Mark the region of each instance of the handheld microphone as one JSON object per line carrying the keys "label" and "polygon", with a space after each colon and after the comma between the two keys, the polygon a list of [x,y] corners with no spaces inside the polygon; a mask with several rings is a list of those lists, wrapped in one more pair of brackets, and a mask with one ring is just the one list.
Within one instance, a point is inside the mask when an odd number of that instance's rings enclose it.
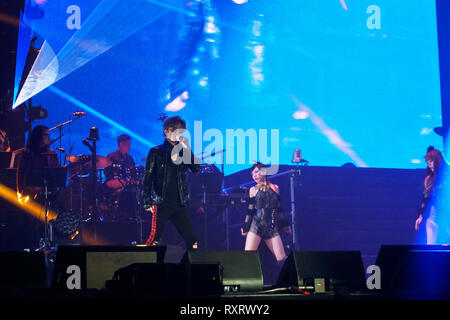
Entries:
{"label": "handheld microphone", "polygon": [[82,116],[86,116],[87,114],[86,112],[78,111],[71,114],[74,116],[80,117]]}
{"label": "handheld microphone", "polygon": [[187,146],[183,140],[180,140],[183,138],[184,139],[181,135],[178,139],[179,143],[181,144],[184,149],[187,149]]}

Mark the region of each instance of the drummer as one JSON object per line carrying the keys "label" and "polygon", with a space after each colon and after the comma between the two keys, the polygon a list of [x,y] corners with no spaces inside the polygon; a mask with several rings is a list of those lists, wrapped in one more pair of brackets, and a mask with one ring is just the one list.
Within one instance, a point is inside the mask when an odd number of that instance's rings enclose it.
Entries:
{"label": "drummer", "polygon": [[105,169],[106,181],[106,185],[111,189],[115,191],[121,191],[128,183],[126,175],[128,171],[136,165],[133,159],[129,154],[131,146],[131,137],[125,134],[121,134],[117,139],[118,143],[118,150],[111,153],[106,156],[112,161],[112,165]]}

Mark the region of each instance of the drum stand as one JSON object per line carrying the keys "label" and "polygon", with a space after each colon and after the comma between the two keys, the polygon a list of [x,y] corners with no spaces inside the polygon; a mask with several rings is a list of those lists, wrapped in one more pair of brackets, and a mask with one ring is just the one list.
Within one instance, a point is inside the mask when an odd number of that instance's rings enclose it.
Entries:
{"label": "drum stand", "polygon": [[[92,168],[91,173],[92,193],[91,198],[93,208],[92,215],[92,220],[91,222],[93,226],[94,232],[94,240],[97,241],[97,226],[98,218],[97,197],[97,193],[96,189],[97,181],[97,148],[96,143],[99,139],[98,129],[95,127],[90,128],[90,135],[81,142],[87,146],[90,150],[92,154],[92,159],[91,157],[92,165],[91,163]],[[91,141],[92,145],[88,142]]]}

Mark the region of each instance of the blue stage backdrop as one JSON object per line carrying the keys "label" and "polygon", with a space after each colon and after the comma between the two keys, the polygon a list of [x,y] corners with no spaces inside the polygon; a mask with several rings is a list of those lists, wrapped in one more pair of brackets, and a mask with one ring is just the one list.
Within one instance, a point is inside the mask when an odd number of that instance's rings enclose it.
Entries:
{"label": "blue stage backdrop", "polygon": [[[32,98],[33,105],[41,105],[49,111],[48,117],[40,122],[51,127],[72,118],[71,113],[86,110],[86,116],[63,128],[63,147],[75,154],[90,153],[80,141],[89,134],[89,127],[99,127],[98,154],[105,155],[117,148],[116,137],[125,132],[133,137],[131,153],[140,165],[149,148],[162,142],[162,123],[157,119],[160,114],[179,115],[187,120],[195,151],[203,151],[211,142],[205,137],[194,136],[194,120],[202,121],[202,132],[212,129],[220,130],[227,156],[234,151],[234,164],[225,164],[225,173],[229,174],[248,167],[261,157],[250,156],[247,144],[245,163],[236,164],[239,146],[226,139],[226,129],[260,130],[268,129],[268,139],[277,137],[270,129],[279,129],[279,164],[290,164],[295,148],[301,149],[303,157],[312,165],[337,166],[350,162],[358,166],[394,168],[422,168],[426,166],[423,156],[429,144],[442,150],[442,139],[432,129],[442,125],[435,1],[425,0],[323,0],[249,1],[240,5],[230,0],[180,1],[132,0],[128,1],[60,0],[28,0],[23,20],[33,31],[19,40],[18,57],[25,57],[30,38],[37,36],[35,46],[41,49],[39,64],[35,64],[16,100]],[[189,96],[176,112],[166,110],[166,104],[186,90]],[[18,59],[16,77],[21,75],[21,64]],[[202,149],[195,145],[199,139],[204,141]],[[269,142],[268,155],[274,153]]]}

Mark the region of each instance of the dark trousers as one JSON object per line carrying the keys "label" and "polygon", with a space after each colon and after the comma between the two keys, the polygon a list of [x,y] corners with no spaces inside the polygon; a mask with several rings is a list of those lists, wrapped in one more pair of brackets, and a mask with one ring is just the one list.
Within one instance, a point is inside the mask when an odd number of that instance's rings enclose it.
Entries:
{"label": "dark trousers", "polygon": [[171,221],[184,240],[186,244],[187,248],[191,248],[197,242],[197,238],[194,231],[192,224],[190,220],[189,215],[187,208],[180,206],[179,201],[175,200],[170,201],[168,200],[157,206],[156,229],[154,239],[154,241],[159,241],[162,234],[167,221]]}

